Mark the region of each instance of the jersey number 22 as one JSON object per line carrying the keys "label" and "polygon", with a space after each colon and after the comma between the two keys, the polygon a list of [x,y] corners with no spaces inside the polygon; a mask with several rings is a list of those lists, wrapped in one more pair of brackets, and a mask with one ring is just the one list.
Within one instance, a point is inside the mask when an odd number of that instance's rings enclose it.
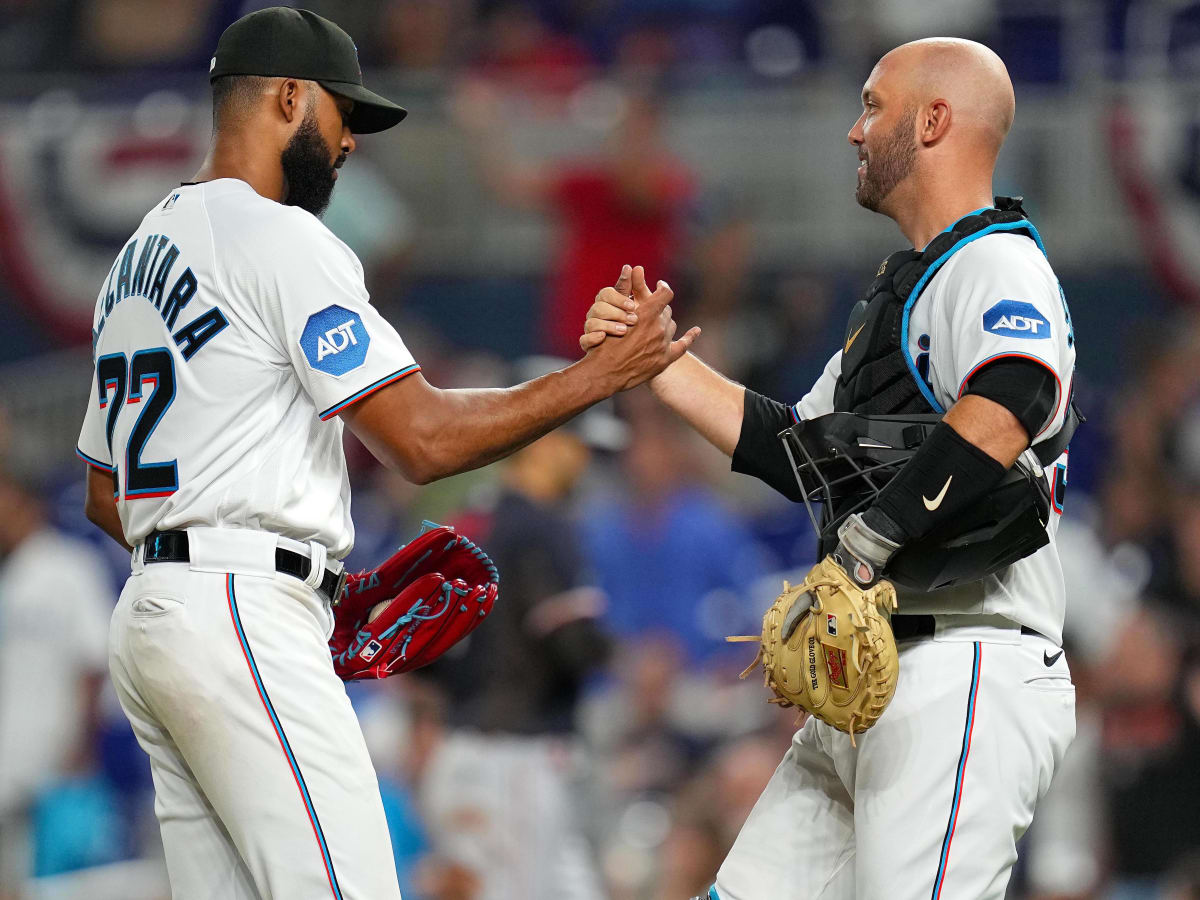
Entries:
{"label": "jersey number 22", "polygon": [[[103,355],[97,361],[97,384],[101,409],[107,409],[106,436],[113,467],[115,494],[120,497],[120,472],[124,473],[126,499],[169,496],[178,489],[177,461],[157,462],[144,462],[141,457],[145,445],[175,396],[175,372],[172,356],[165,347],[136,351],[130,359],[121,353]],[[118,466],[113,446],[113,436],[117,418],[123,407],[140,405],[141,409],[130,433],[122,465]]]}

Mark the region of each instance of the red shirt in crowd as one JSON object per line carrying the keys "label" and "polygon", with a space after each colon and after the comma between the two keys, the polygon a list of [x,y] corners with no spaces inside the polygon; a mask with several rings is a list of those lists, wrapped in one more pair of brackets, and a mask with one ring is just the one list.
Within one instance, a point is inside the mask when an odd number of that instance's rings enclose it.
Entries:
{"label": "red shirt in crowd", "polygon": [[693,177],[680,162],[658,160],[658,170],[642,190],[647,199],[635,198],[622,189],[617,172],[601,163],[567,169],[557,180],[551,194],[551,204],[561,224],[560,244],[542,313],[544,351],[575,360],[580,354],[578,342],[587,311],[600,288],[614,283],[623,264],[643,265],[650,288],[660,279],[670,281],[682,240],[688,205],[693,192]]}

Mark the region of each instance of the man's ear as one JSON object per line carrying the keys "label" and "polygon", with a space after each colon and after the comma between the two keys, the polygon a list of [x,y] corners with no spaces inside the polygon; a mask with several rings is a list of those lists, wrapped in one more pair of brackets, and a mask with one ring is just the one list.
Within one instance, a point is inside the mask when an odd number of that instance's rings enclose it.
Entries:
{"label": "man's ear", "polygon": [[301,102],[301,88],[299,82],[293,78],[285,78],[280,82],[277,92],[277,100],[281,112],[287,122],[291,123],[300,112]]}
{"label": "man's ear", "polygon": [[920,124],[919,138],[924,145],[931,145],[936,143],[947,133],[951,120],[951,107],[947,100],[938,98],[931,102],[925,111],[924,119]]}

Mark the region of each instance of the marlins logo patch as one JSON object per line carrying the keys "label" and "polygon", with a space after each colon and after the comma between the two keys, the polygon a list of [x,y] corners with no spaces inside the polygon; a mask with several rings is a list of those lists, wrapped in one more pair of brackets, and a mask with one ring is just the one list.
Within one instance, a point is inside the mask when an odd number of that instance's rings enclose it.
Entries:
{"label": "marlins logo patch", "polygon": [[309,317],[299,342],[310,367],[333,376],[341,376],[361,366],[365,361],[370,339],[359,315],[338,305],[332,305]]}
{"label": "marlins logo patch", "polygon": [[1028,302],[1008,299],[1003,299],[983,313],[982,326],[984,331],[1002,336],[1038,340],[1051,338],[1051,326],[1049,322],[1034,305]]}

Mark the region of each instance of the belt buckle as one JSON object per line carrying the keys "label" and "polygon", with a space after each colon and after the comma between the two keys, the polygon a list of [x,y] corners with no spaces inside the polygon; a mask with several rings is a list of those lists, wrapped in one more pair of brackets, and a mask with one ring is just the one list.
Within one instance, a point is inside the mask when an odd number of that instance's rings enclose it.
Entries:
{"label": "belt buckle", "polygon": [[333,597],[331,599],[331,605],[336,607],[340,604],[346,587],[348,574],[347,570],[344,565],[340,573],[339,573]]}

